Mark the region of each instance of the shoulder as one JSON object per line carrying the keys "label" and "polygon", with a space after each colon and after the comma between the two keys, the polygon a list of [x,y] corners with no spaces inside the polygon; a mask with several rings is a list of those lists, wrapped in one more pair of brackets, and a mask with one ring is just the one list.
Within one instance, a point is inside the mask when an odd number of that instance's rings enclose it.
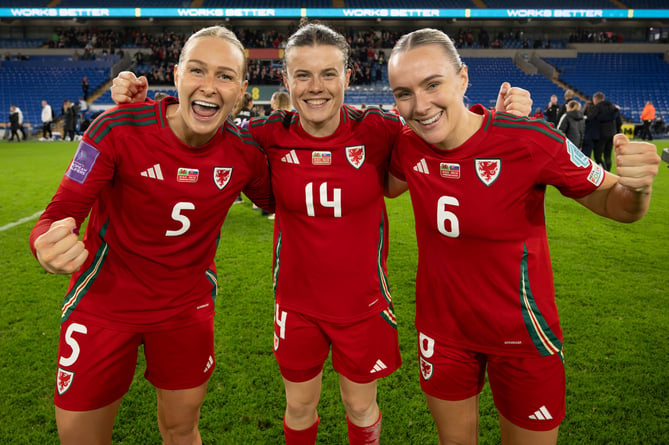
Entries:
{"label": "shoulder", "polygon": [[397,126],[401,126],[402,120],[396,113],[388,112],[376,107],[368,107],[363,111],[357,108],[347,105],[343,105],[342,110],[344,117],[349,120],[355,122],[362,122],[371,124],[376,123],[383,125]]}
{"label": "shoulder", "polygon": [[121,105],[116,106],[104,112],[94,120],[88,128],[85,133],[91,140],[98,142],[113,130],[114,132],[133,131],[137,131],[138,127],[145,127],[158,124],[162,122],[166,122],[155,102],[149,102]]}
{"label": "shoulder", "polygon": [[507,134],[514,138],[518,138],[521,132],[524,138],[529,138],[538,142],[549,140],[559,143],[564,143],[564,137],[560,131],[544,120],[527,117],[519,117],[511,114],[500,112],[493,113],[493,118],[490,122],[490,128],[496,135]]}
{"label": "shoulder", "polygon": [[230,117],[224,124],[221,130],[227,143],[233,145],[238,149],[245,152],[253,154],[262,154],[263,152],[261,148],[247,129],[236,126]]}

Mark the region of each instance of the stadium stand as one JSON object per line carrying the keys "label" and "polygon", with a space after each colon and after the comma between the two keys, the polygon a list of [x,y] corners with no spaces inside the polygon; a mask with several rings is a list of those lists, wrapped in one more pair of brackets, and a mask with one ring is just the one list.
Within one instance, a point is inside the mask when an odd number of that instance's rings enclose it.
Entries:
{"label": "stadium stand", "polygon": [[[575,89],[581,100],[589,99],[595,91],[603,91],[611,101],[619,105],[626,119],[638,123],[640,112],[646,100],[653,100],[659,117],[669,116],[669,51],[665,42],[658,41],[657,51],[649,50],[648,36],[642,26],[619,28],[613,23],[600,26],[596,23],[574,24],[563,30],[547,22],[526,27],[520,22],[495,23],[462,21],[396,22],[357,20],[332,24],[349,37],[353,48],[355,77],[345,97],[346,103],[390,106],[394,101],[387,83],[385,63],[380,66],[380,80],[376,76],[378,50],[383,49],[386,59],[396,38],[413,26],[435,26],[443,29],[454,38],[474,80],[468,91],[468,102],[493,106],[500,82],[507,81],[531,91],[535,106],[543,108],[553,93],[562,99],[565,88]],[[100,59],[101,52],[124,49],[126,68],[149,73],[158,65],[169,72],[180,47],[179,40],[201,22],[195,21],[190,26],[186,20],[177,30],[160,25],[158,20],[148,27],[132,20],[99,26],[73,20],[60,23],[42,31],[43,38],[35,38],[36,32],[23,32],[26,38],[13,37],[19,32],[7,31],[7,25],[0,24],[0,54],[4,55],[0,65],[0,126],[7,122],[10,103],[15,103],[24,111],[25,121],[39,128],[40,100],[47,99],[58,113],[63,99],[76,100],[81,94],[81,77],[89,76],[93,110],[110,106],[111,98],[106,85],[114,74],[111,67],[122,57],[117,54]],[[278,21],[271,31],[257,23],[236,20],[229,23],[247,48],[277,48],[295,26],[296,20]],[[243,7],[334,7],[380,7],[370,0],[310,0],[304,1],[248,0]],[[110,0],[105,7],[178,7],[196,5],[202,7],[239,7],[240,2],[231,0],[204,0],[198,1]],[[473,0],[438,0],[389,0],[382,7],[435,8],[472,7]],[[554,67],[555,75],[533,73],[517,61],[520,53],[537,53],[536,58]],[[636,0],[622,3],[611,0],[596,0],[590,7],[659,7],[655,0]],[[82,52],[93,34],[98,36],[94,51],[99,57],[94,61],[73,60],[72,51]],[[256,59],[250,63],[269,66],[273,74],[267,83],[254,79],[251,85],[278,85],[276,71],[280,65],[278,59]],[[59,7],[90,7],[90,0],[55,0]],[[621,42],[637,42],[645,46],[640,50],[610,50]],[[515,0],[486,0],[486,7],[513,7]],[[152,80],[153,90],[175,94],[168,78],[165,86]],[[45,2],[8,0],[9,6],[20,3],[22,7],[43,6]],[[522,3],[523,8],[543,6],[546,0]],[[140,50],[145,56],[143,61],[134,61],[133,55]],[[49,56],[50,51],[68,52],[70,56]],[[29,60],[17,60],[23,53],[30,53]],[[571,7],[572,0],[565,0],[560,7]],[[162,60],[155,60],[156,54],[169,54]],[[52,41],[55,34],[61,36],[59,41]],[[483,33],[490,34],[485,40],[480,37]]]}
{"label": "stadium stand", "polygon": [[669,66],[662,53],[580,53],[574,58],[544,58],[558,69],[558,78],[577,92],[589,97],[598,91],[604,92],[608,100],[620,106],[621,112],[625,119],[635,122],[640,122],[639,115],[646,101],[652,100],[659,114],[669,117]]}
{"label": "stadium stand", "polygon": [[81,80],[83,76],[88,76],[91,91],[95,91],[109,80],[111,66],[118,60],[118,56],[110,56],[104,60],[86,61],[74,61],[70,56],[31,56],[29,60],[11,60],[2,62],[0,72],[0,83],[2,87],[0,94],[0,122],[8,122],[9,106],[14,103],[21,108],[24,114],[24,122],[31,123],[33,128],[38,128],[40,124],[41,108],[41,100],[47,100],[53,108],[55,115],[59,115],[63,100],[68,99],[76,103],[82,95]]}

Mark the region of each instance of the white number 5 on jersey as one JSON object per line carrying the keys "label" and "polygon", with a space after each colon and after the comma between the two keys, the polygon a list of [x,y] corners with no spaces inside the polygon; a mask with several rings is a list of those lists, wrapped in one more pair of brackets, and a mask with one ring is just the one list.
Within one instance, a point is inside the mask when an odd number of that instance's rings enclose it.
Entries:
{"label": "white number 5 on jersey", "polygon": [[189,230],[191,224],[189,218],[181,213],[185,210],[194,210],[195,208],[194,204],[189,202],[180,202],[174,205],[171,216],[173,220],[181,223],[181,227],[176,230],[168,230],[165,232],[165,236],[179,236],[183,234]]}

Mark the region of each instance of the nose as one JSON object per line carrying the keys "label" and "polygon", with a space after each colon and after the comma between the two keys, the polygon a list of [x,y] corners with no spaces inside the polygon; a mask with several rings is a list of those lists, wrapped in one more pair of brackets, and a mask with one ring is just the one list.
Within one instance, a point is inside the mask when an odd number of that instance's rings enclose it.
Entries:
{"label": "nose", "polygon": [[415,95],[414,106],[414,114],[419,115],[423,115],[427,114],[428,110],[430,109],[431,103],[429,99],[428,95],[423,92],[419,92]]}
{"label": "nose", "polygon": [[201,91],[206,94],[211,94],[215,91],[214,84],[214,79],[215,79],[214,75],[206,75],[203,79],[200,88]]}
{"label": "nose", "polygon": [[312,92],[319,92],[323,90],[323,82],[320,76],[313,76],[309,85],[309,90]]}

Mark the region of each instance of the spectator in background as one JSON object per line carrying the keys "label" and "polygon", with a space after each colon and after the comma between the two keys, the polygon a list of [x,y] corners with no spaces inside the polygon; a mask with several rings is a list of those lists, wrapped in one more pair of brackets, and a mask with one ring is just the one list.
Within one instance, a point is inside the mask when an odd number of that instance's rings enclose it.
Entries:
{"label": "spectator in background", "polygon": [[27,137],[24,126],[24,117],[22,111],[19,107],[15,105],[15,111],[18,115],[18,130],[21,132],[23,140],[27,140]]}
{"label": "spectator in background", "polygon": [[43,139],[47,140],[51,140],[53,136],[51,127],[54,117],[54,113],[52,108],[45,99],[40,102],[42,106],[41,119],[42,125]]}
{"label": "spectator in background", "polygon": [[19,126],[19,117],[16,105],[11,104],[10,107],[9,121],[10,129],[10,136],[9,141],[13,141],[15,136],[18,142],[22,140],[18,134]]}
{"label": "spectator in background", "polygon": [[653,139],[651,130],[651,126],[655,120],[655,107],[651,101],[647,101],[644,107],[640,116],[642,121],[643,125],[639,133],[639,137],[643,140],[647,140],[652,141]]}
{"label": "spectator in background", "polygon": [[569,89],[567,89],[564,93],[564,102],[560,107],[558,115],[558,126],[562,116],[567,112],[567,104],[573,99],[575,94],[573,90]]}
{"label": "spectator in background", "polygon": [[[271,111],[282,110],[289,111],[293,109],[290,96],[288,92],[284,91],[277,91],[272,94],[270,101]],[[270,221],[275,219],[275,213],[270,213],[263,209],[261,209],[263,217],[265,214]]]}
{"label": "spectator in background", "polygon": [[87,76],[83,76],[81,84],[82,91],[83,95],[83,99],[86,100],[88,99],[89,87],[89,82]]}
{"label": "spectator in background", "polygon": [[85,116],[89,109],[88,104],[86,100],[80,97],[79,96],[77,105],[77,109],[79,116],[80,121],[83,121],[85,118]]}
{"label": "spectator in background", "polygon": [[583,142],[585,130],[585,120],[583,112],[581,110],[581,104],[575,100],[570,100],[566,105],[566,112],[561,118],[558,127],[572,143],[582,151]]}
{"label": "spectator in background", "polygon": [[559,108],[558,99],[556,95],[551,95],[549,103],[544,110],[544,119],[548,122],[552,124],[557,129],[558,121],[558,117],[560,106]]}
{"label": "spectator in background", "polygon": [[588,157],[591,157],[595,146],[599,140],[599,122],[593,119],[588,119],[588,115],[594,106],[593,101],[587,101],[583,110],[585,122],[584,136],[582,148],[583,154]]}
{"label": "spectator in background", "polygon": [[65,100],[63,108],[64,120],[64,140],[68,141],[72,141],[75,139],[75,135],[77,115],[76,108],[74,104],[71,100]]}
{"label": "spectator in background", "polygon": [[622,126],[622,119],[618,109],[614,104],[605,99],[605,94],[602,92],[596,92],[593,96],[593,107],[588,115],[588,119],[594,119],[598,121],[599,125],[599,141],[594,147],[594,161],[603,166],[606,171],[611,171],[612,165],[613,136],[620,131]]}
{"label": "spectator in background", "polygon": [[235,123],[238,127],[247,129],[250,118],[257,116],[253,108],[253,100],[252,96],[249,92],[245,92],[242,98],[236,106],[233,112],[234,120]]}
{"label": "spectator in background", "polygon": [[278,91],[273,93],[271,97],[270,104],[272,111],[277,110],[282,110],[291,111],[292,107],[290,96],[287,92],[283,91]]}
{"label": "spectator in background", "polygon": [[544,114],[541,108],[539,107],[537,107],[534,112],[533,117],[536,119],[544,119]]}

